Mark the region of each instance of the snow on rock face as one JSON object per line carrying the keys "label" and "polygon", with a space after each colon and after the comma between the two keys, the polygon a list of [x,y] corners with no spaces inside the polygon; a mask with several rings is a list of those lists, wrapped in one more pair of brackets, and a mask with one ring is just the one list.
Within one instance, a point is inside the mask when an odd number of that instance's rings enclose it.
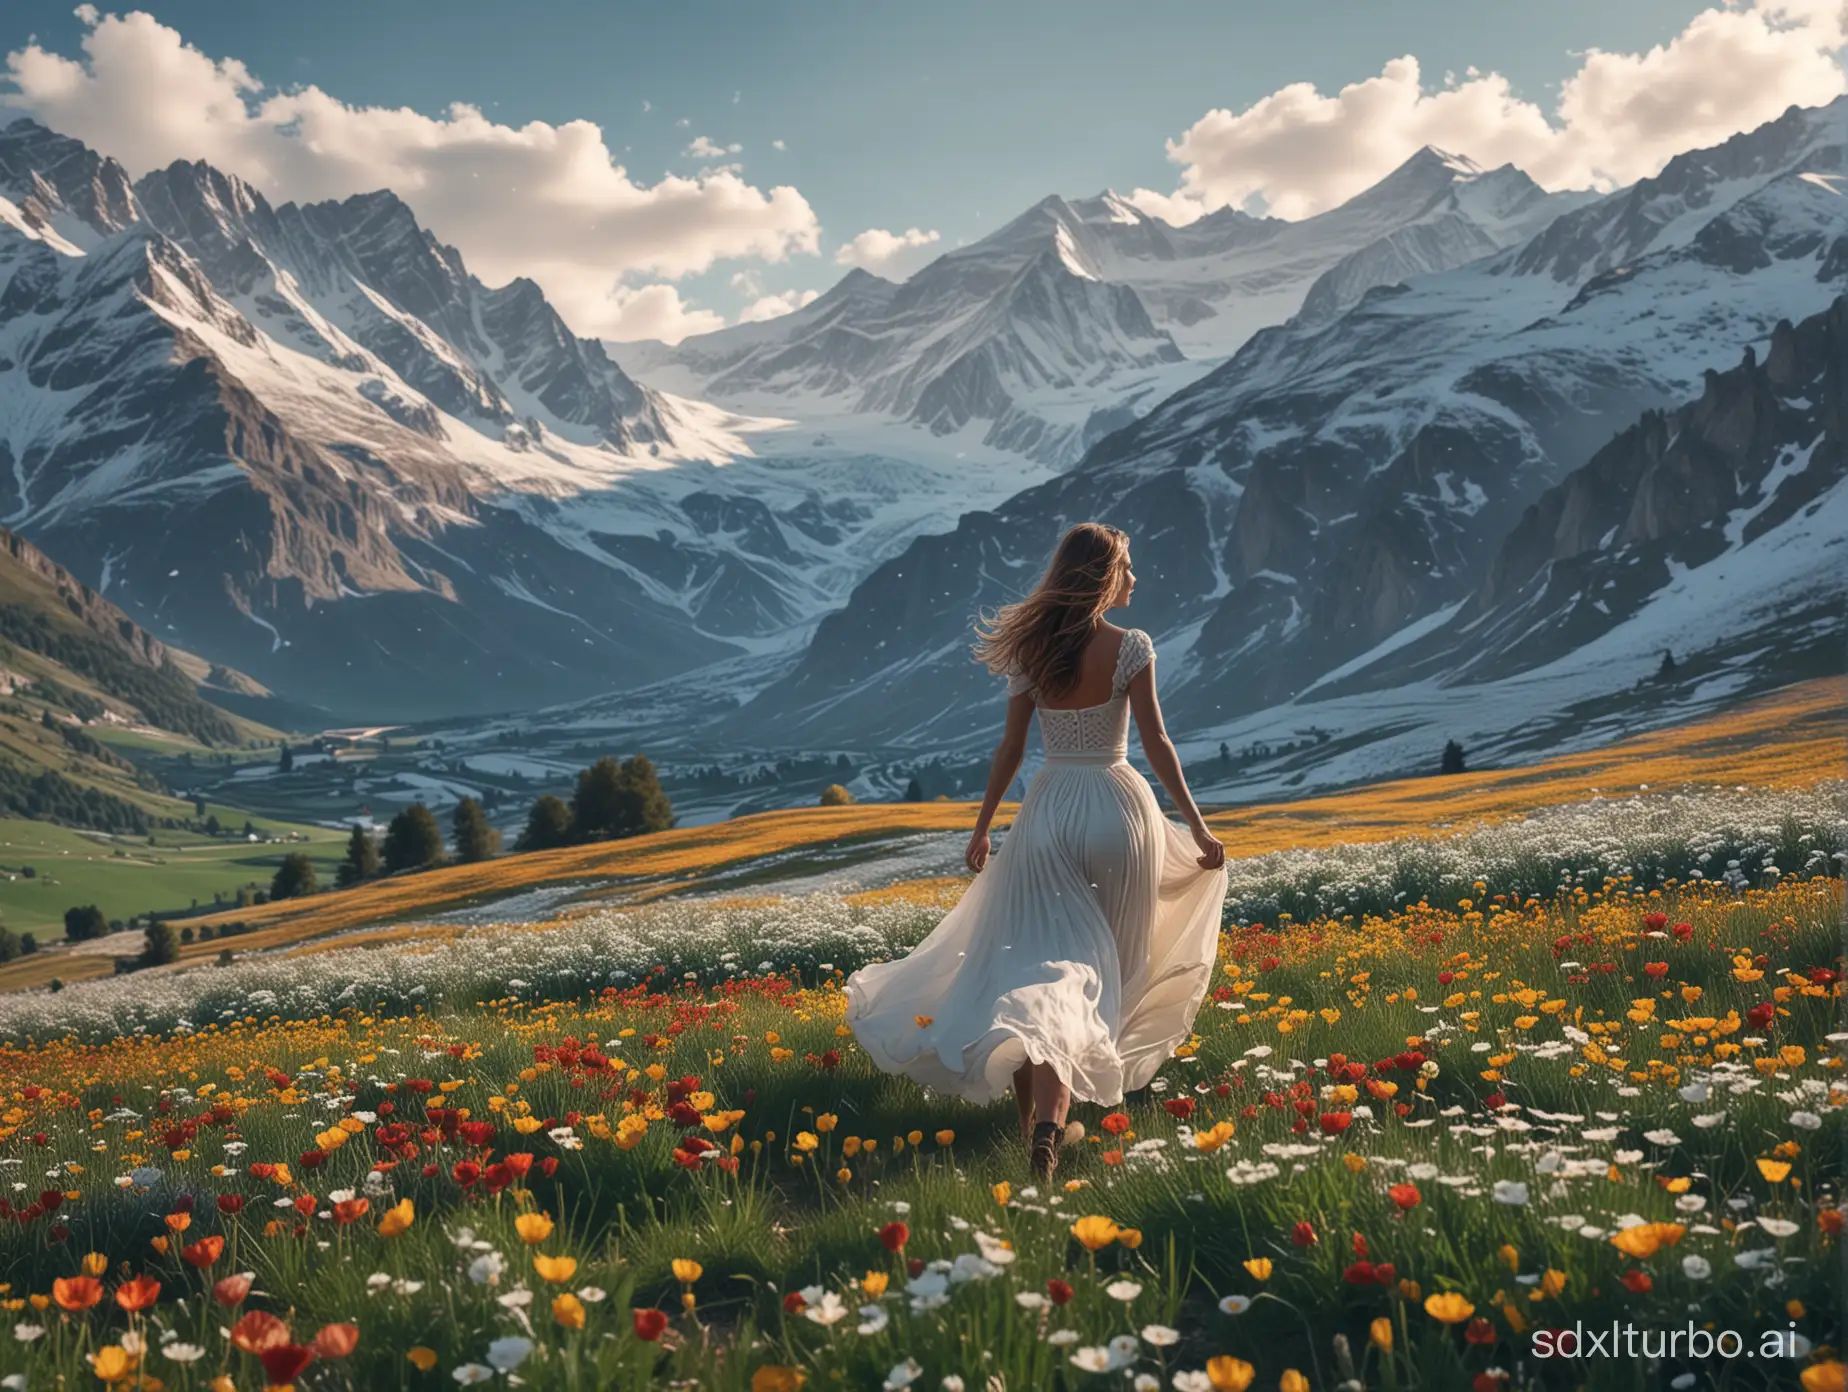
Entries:
{"label": "snow on rock face", "polygon": [[[990,735],[975,709],[998,713],[990,685],[965,657],[969,616],[1025,591],[1064,524],[1086,516],[1129,530],[1142,582],[1126,621],[1154,633],[1164,658],[1164,704],[1174,729],[1206,733],[1291,704],[1320,681],[1421,624],[1432,630],[1374,669],[1406,673],[1414,661],[1462,663],[1459,629],[1520,585],[1521,528],[1529,510],[1642,414],[1706,395],[1707,374],[1736,362],[1743,346],[1771,341],[1781,320],[1806,321],[1848,287],[1848,203],[1828,181],[1801,176],[1840,169],[1848,146],[1848,101],[1796,115],[1672,163],[1662,178],[1567,213],[1520,244],[1481,260],[1372,291],[1326,323],[1305,316],[1256,338],[1231,360],[1093,448],[1077,468],[913,546],[869,576],[846,609],[823,621],[805,658],[734,717],[738,733],[798,740],[808,720],[824,721],[832,736],[918,744]],[[1754,495],[1708,499],[1704,472],[1666,467],[1617,488],[1619,535],[1681,535],[1688,510],[1708,522],[1756,506]],[[1522,644],[1513,628],[1482,655],[1482,680],[1514,679]],[[1557,655],[1583,628],[1549,617],[1554,634],[1535,651]],[[1759,453],[1743,478],[1794,469],[1787,454]],[[1795,525],[1795,514],[1765,507],[1754,526]],[[1751,568],[1728,571],[1749,608]],[[1828,477],[1826,461],[1797,470],[1812,483]],[[1635,608],[1607,601],[1601,624]]]}

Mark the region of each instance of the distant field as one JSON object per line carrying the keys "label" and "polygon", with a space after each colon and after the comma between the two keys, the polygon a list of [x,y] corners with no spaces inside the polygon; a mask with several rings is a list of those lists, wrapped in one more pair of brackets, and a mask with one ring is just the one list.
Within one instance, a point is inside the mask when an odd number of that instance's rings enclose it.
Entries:
{"label": "distant field", "polygon": [[[282,857],[290,850],[304,850],[317,861],[323,880],[329,880],[344,848],[344,834],[252,819],[261,834],[305,833],[307,840],[287,845],[251,844],[237,837],[215,842],[197,834],[162,830],[151,846],[146,838],[112,837],[25,819],[0,818],[0,922],[15,932],[33,931],[43,945],[62,937],[64,910],[74,905],[95,903],[109,918],[126,917],[153,909],[174,910],[199,902],[210,905],[215,892],[234,898],[237,886],[253,880],[266,885]],[[244,826],[245,814],[221,805],[209,805],[207,810],[232,830]],[[37,872],[32,879],[19,873],[28,864]]]}
{"label": "distant field", "polygon": [[[1844,774],[1848,681],[1832,679],[1792,687],[1719,716],[1518,769],[1404,780],[1295,802],[1262,804],[1215,813],[1209,820],[1235,856],[1370,841],[1467,823],[1496,820],[1594,796],[1689,785],[1805,786]],[[870,855],[919,833],[961,830],[971,824],[971,803],[931,802],[785,810],[635,838],[439,869],[290,903],[227,910],[188,920],[196,926],[241,921],[251,929],[229,942],[194,943],[182,950],[184,961],[212,957],[226,944],[238,951],[278,947],[376,925],[397,939],[396,924],[549,887],[621,888],[638,900],[709,886],[722,871],[733,881],[756,861],[800,868],[805,856],[863,846]],[[0,822],[0,863],[57,853],[58,887],[0,881],[0,906],[16,929],[58,922],[66,905],[116,894],[126,910],[209,897],[210,889],[269,874],[283,848],[234,845],[163,850],[164,867],[116,857],[87,838],[30,823]],[[0,967],[0,991],[109,973],[109,961],[51,952]],[[326,865],[338,859],[340,833],[326,832],[311,849]],[[50,837],[13,850],[5,840]],[[998,820],[1005,827],[1015,807],[1006,803]]]}

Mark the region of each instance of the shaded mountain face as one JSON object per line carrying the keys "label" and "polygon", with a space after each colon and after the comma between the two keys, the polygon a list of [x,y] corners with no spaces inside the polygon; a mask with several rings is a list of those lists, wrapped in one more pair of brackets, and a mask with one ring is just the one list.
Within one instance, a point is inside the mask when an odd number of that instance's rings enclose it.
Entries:
{"label": "shaded mountain face", "polygon": [[[1163,660],[1163,699],[1173,728],[1205,734],[1298,699],[1330,675],[1444,620],[1491,579],[1500,549],[1531,506],[1646,410],[1665,410],[1701,391],[1706,373],[1832,301],[1848,276],[1848,102],[1788,115],[1715,149],[1674,160],[1659,178],[1566,213],[1523,244],[1471,264],[1375,290],[1326,323],[1311,316],[1256,337],[1229,362],[1091,450],[1077,468],[992,510],[965,514],[952,534],[921,539],[865,580],[846,609],[822,622],[803,660],[738,714],[737,731],[800,741],[809,730],[894,745],[989,736],[993,685],[966,657],[971,616],[1028,591],[1062,529],[1082,519],[1109,521],[1131,532],[1140,582],[1136,606],[1122,618],[1155,634]],[[1672,476],[1662,477],[1654,510],[1666,516]]]}
{"label": "shaded mountain face", "polygon": [[1298,222],[1258,218],[1227,208],[1183,227],[1172,226],[1108,192],[1092,199],[1047,198],[988,237],[938,258],[901,285],[856,270],[809,306],[776,320],[726,329],[678,344],[612,345],[617,354],[645,379],[655,374],[732,407],[799,416],[845,410],[917,426],[940,436],[973,430],[983,444],[1061,468],[1203,372],[1200,361],[1228,355],[1256,331],[1303,311],[1332,318],[1373,287],[1480,258],[1512,244],[1587,196],[1546,193],[1512,166],[1490,171],[1428,148],[1341,208]]}

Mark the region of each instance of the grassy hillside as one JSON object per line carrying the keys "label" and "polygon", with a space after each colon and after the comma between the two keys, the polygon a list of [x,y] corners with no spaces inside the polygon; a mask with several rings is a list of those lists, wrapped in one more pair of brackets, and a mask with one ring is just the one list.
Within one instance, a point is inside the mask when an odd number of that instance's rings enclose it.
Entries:
{"label": "grassy hillside", "polygon": [[[1209,819],[1234,856],[1382,840],[1431,829],[1515,817],[1594,796],[1693,785],[1807,786],[1843,775],[1844,736],[1848,733],[1848,681],[1832,679],[1797,685],[1717,716],[1522,768],[1392,782],[1297,802],[1255,805],[1216,813]],[[301,900],[205,914],[188,921],[196,927],[243,925],[233,943],[238,951],[279,947],[378,925],[389,925],[545,890],[617,891],[634,901],[710,886],[722,874],[728,887],[748,887],[754,874],[788,876],[816,864],[837,868],[890,854],[920,833],[958,831],[969,827],[974,809],[969,803],[937,802],[796,809],[634,838],[438,869]],[[109,973],[108,959],[48,953],[0,967],[0,991]],[[212,957],[226,944],[217,940],[184,947],[182,961]],[[1005,825],[1014,808],[1006,804],[998,821]],[[380,938],[405,936],[389,927]]]}

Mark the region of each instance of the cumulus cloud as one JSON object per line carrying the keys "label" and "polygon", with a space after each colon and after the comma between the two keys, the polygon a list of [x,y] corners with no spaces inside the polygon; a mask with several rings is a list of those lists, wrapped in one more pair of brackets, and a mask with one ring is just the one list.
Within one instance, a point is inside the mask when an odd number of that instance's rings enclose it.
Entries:
{"label": "cumulus cloud", "polygon": [[761,296],[740,312],[739,321],[746,323],[773,319],[790,313],[811,303],[819,297],[819,292],[813,289],[793,290],[779,294]]}
{"label": "cumulus cloud", "polygon": [[1473,69],[1428,86],[1415,56],[1391,59],[1379,74],[1326,95],[1309,82],[1286,85],[1237,112],[1212,109],[1166,146],[1169,160],[1183,167],[1178,188],[1170,193],[1137,188],[1130,200],[1145,211],[1180,225],[1228,204],[1296,219],[1336,205],[1373,184],[1426,144],[1461,153],[1489,167],[1513,162],[1545,187],[1609,189],[1655,173],[1677,152],[1716,143],[1779,116],[1788,106],[1825,104],[1848,89],[1839,55],[1848,39],[1848,7],[1840,0],[1756,0],[1704,9],[1669,41],[1636,54],[1588,50],[1561,87],[1551,113],[1516,94],[1506,77]]}
{"label": "cumulus cloud", "polygon": [[631,338],[645,321],[647,336],[681,335],[719,326],[711,312],[689,309],[670,285],[637,286],[639,276],[679,278],[728,259],[775,261],[819,251],[819,227],[811,206],[794,187],[755,188],[732,167],[642,184],[617,163],[594,122],[506,126],[461,103],[434,118],[412,110],[350,106],[316,87],[270,91],[236,58],[212,59],[149,14],[103,15],[85,6],[81,59],[68,58],[33,43],[6,56],[0,101],[114,156],[136,175],[179,159],[202,159],[241,176],[275,199],[317,200],[388,188],[400,194],[438,237],[457,246],[476,272],[493,284],[523,273],[539,281],[579,333]]}
{"label": "cumulus cloud", "polygon": [[925,232],[913,226],[900,234],[879,228],[869,228],[842,245],[835,252],[834,259],[839,265],[858,267],[889,278],[902,279],[923,266],[933,256],[929,249],[940,241],[940,233],[934,229]]}
{"label": "cumulus cloud", "polygon": [[703,135],[699,135],[683,150],[683,155],[700,160],[715,160],[740,153],[743,147],[737,143],[722,146]]}

